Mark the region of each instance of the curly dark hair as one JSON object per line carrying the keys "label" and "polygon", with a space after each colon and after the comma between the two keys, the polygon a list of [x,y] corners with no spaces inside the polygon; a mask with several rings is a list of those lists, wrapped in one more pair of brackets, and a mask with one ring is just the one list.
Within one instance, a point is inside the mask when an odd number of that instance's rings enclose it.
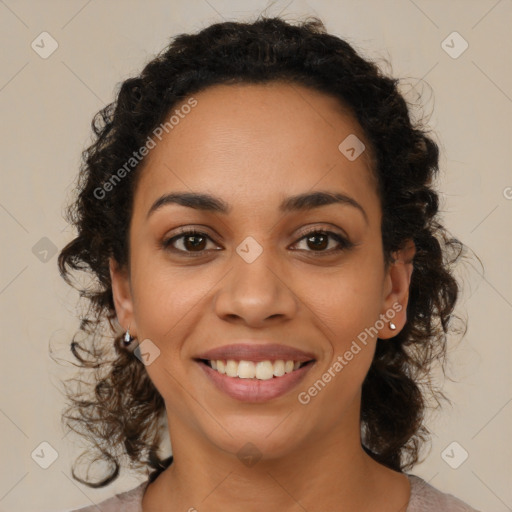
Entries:
{"label": "curly dark hair", "polygon": [[[151,469],[150,481],[172,463],[172,456],[163,459],[158,453],[162,444],[161,423],[165,415],[164,401],[147,374],[144,365],[120,344],[122,335],[112,322],[116,318],[109,269],[110,256],[122,267],[129,264],[128,234],[135,188],[143,159],[103,197],[97,197],[116,173],[145,142],[176,105],[194,93],[216,84],[251,84],[277,81],[308,87],[337,98],[357,119],[369,144],[382,212],[382,241],[386,266],[392,262],[392,254],[410,240],[416,245],[405,327],[390,342],[377,344],[375,355],[362,387],[361,420],[362,444],[366,452],[381,464],[400,472],[418,463],[420,450],[430,434],[424,423],[428,408],[446,398],[431,377],[434,363],[445,364],[447,336],[454,330],[454,308],[459,290],[453,266],[464,250],[463,244],[449,234],[439,221],[439,197],[432,185],[438,170],[439,148],[428,134],[425,123],[412,121],[410,106],[399,91],[399,80],[385,75],[378,65],[360,56],[348,42],[326,32],[324,24],[316,16],[291,24],[279,18],[261,16],[253,22],[226,22],[213,24],[194,34],[181,34],[173,38],[168,47],[146,65],[140,74],[121,83],[116,100],[98,112],[92,122],[95,140],[84,152],[74,200],[67,209],[67,220],[77,228],[77,236],[61,250],[57,263],[64,280],[79,290],[88,304],[79,329],[71,343],[71,351],[89,378],[84,389],[66,385],[67,407],[61,416],[67,427],[83,436],[96,447],[96,459],[111,463],[111,472],[99,482],[83,480],[72,470],[73,478],[91,487],[103,487],[118,477],[121,458],[126,458],[131,467]],[[85,272],[94,279],[87,285],[72,284],[71,273],[76,270]]]}

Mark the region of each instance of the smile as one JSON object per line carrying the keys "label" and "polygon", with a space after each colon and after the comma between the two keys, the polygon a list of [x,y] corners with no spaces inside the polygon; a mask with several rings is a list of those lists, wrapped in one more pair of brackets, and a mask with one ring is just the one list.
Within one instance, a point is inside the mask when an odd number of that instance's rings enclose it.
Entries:
{"label": "smile", "polygon": [[268,360],[255,362],[254,361],[242,360],[238,361],[230,359],[226,361],[222,360],[202,360],[214,370],[221,374],[224,374],[230,377],[244,379],[250,379],[267,380],[281,377],[296,370],[312,361],[303,362],[290,360],[278,360],[272,361]]}
{"label": "smile", "polygon": [[314,366],[315,360],[300,362],[291,360],[261,361],[256,362],[244,360],[214,360],[196,359],[196,361],[210,382],[221,392],[238,401],[258,403],[280,397],[290,391],[302,381],[310,369]]}

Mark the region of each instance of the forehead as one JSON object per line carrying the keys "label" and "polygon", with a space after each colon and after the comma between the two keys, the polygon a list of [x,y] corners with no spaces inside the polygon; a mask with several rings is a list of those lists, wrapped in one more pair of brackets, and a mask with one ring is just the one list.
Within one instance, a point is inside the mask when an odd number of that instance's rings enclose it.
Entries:
{"label": "forehead", "polygon": [[272,195],[282,199],[284,190],[287,195],[298,194],[313,188],[329,188],[359,196],[375,193],[375,186],[368,149],[352,162],[337,147],[348,137],[355,137],[364,142],[364,135],[360,126],[338,99],[306,87],[278,82],[263,84],[215,85],[193,95],[196,103],[193,108],[181,109],[190,98],[175,106],[167,116],[167,120],[174,114],[173,123],[146,157],[137,188],[135,205],[147,209],[156,197],[171,190],[194,191],[208,191],[222,197],[229,203],[244,201],[273,202]]}

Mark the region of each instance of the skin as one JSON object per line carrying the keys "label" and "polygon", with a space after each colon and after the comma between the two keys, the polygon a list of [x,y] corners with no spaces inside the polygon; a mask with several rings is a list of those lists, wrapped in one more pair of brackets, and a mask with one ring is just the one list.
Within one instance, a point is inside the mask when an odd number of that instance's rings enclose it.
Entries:
{"label": "skin", "polygon": [[[358,123],[331,97],[305,87],[275,82],[263,85],[217,85],[195,94],[197,104],[149,153],[136,188],[130,231],[130,267],[122,268],[110,261],[116,311],[120,324],[139,340],[149,339],[160,349],[160,355],[145,369],[164,399],[175,462],[148,487],[143,499],[143,511],[169,510],[250,511],[405,511],[411,493],[407,477],[373,461],[361,448],[359,419],[362,384],[371,363],[376,343],[389,343],[405,324],[414,245],[394,254],[396,261],[386,268],[382,248],[380,203],[370,166],[369,143],[360,158],[350,162],[337,147],[350,133],[366,141]],[[205,350],[243,340],[282,343],[313,353],[317,361],[297,388],[271,401],[255,404],[232,399],[213,386],[193,358]],[[387,323],[362,349],[306,406],[298,402],[297,394],[308,389],[345,352],[364,329],[371,326],[396,303],[403,307],[392,320],[397,328],[393,332]],[[348,204],[325,205],[312,210],[283,213],[277,207],[287,196],[319,190],[342,193],[356,200],[367,214]],[[220,198],[232,208],[228,214],[198,210],[174,203],[163,206],[147,217],[148,210],[163,193],[178,192],[207,192]],[[182,238],[174,242],[176,253],[162,247],[162,241],[178,234],[177,227],[194,227],[209,237],[196,239],[204,253],[194,258],[194,246]],[[335,239],[304,239],[304,228],[332,231],[348,238],[355,246],[327,254],[339,245]],[[248,235],[254,238],[264,251],[254,262],[248,264],[235,250]],[[248,468],[236,455],[248,441],[257,447],[262,459]]]}

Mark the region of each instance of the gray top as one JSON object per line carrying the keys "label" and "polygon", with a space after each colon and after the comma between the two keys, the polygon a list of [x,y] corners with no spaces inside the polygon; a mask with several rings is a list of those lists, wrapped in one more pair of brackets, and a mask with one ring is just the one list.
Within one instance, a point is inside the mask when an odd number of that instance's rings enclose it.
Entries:
{"label": "gray top", "polygon": [[[441,492],[417,476],[407,474],[411,485],[411,497],[406,512],[479,512],[452,495]],[[117,495],[98,504],[75,510],[71,512],[143,512],[142,507],[142,499],[149,480],[146,480],[137,487],[126,492]]]}

